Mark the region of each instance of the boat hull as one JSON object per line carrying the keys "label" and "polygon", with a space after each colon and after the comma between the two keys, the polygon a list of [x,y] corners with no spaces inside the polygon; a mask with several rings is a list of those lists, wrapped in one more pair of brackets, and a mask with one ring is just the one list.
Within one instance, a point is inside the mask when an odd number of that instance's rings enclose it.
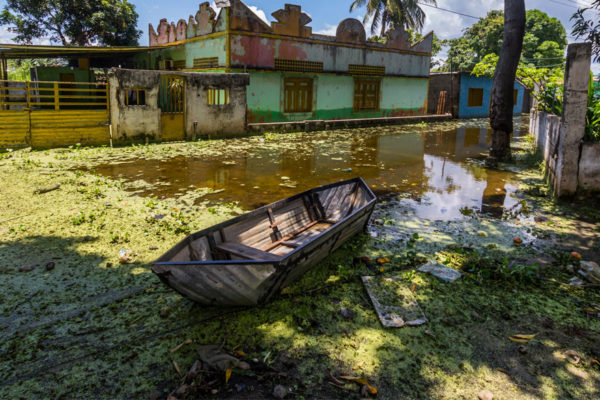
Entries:
{"label": "boat hull", "polygon": [[[190,236],[178,244],[169,252],[154,263],[152,269],[164,283],[182,295],[196,302],[206,305],[235,306],[256,306],[269,301],[285,287],[300,279],[304,274],[337,249],[350,238],[365,229],[375,206],[375,197],[363,181],[358,179],[359,184],[364,186],[365,196],[369,196],[365,205],[355,210],[306,243],[278,260],[224,260],[199,262],[186,260],[164,262],[165,259],[174,259],[173,254],[179,252],[199,237],[209,232],[218,231],[223,228],[217,226]],[[249,214],[257,213],[260,209]]]}

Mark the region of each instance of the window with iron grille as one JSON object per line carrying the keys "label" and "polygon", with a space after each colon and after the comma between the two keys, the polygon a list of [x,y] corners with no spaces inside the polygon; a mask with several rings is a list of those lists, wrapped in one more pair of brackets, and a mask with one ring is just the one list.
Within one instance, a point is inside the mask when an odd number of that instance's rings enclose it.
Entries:
{"label": "window with iron grille", "polygon": [[275,58],[275,67],[277,70],[299,72],[323,72],[323,63],[321,62],[294,60]]}
{"label": "window with iron grille", "polygon": [[126,95],[125,101],[127,106],[146,106],[146,89],[133,88],[135,89],[128,89]]}
{"label": "window with iron grille", "polygon": [[349,73],[353,75],[364,76],[381,76],[385,75],[385,67],[374,66],[362,65],[354,65],[350,64],[348,68]]}
{"label": "window with iron grille", "polygon": [[304,113],[312,111],[313,99],[313,78],[284,78],[284,113]]}
{"label": "window with iron grille", "polygon": [[225,105],[229,104],[229,89],[207,89],[207,105]]}
{"label": "window with iron grille", "polygon": [[185,69],[186,67],[186,61],[184,60],[174,60],[173,63],[173,68],[177,70]]}
{"label": "window with iron grille", "polygon": [[379,105],[380,97],[380,87],[381,81],[378,79],[355,79],[354,82],[354,106],[353,104],[354,111],[358,111],[379,110],[380,104]]}
{"label": "window with iron grille", "polygon": [[205,57],[203,58],[195,58],[193,61],[193,68],[197,69],[212,68],[218,67],[219,64],[218,57]]}

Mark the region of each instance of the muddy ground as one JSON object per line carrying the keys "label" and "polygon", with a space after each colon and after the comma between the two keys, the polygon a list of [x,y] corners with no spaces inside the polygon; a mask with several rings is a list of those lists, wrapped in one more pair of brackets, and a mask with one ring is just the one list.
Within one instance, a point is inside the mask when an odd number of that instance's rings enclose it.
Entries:
{"label": "muddy ground", "polygon": [[[0,154],[0,299],[0,398],[194,398],[243,399],[272,398],[275,386],[282,385],[287,398],[475,399],[484,388],[500,399],[594,399],[600,397],[600,294],[598,286],[573,287],[568,284],[579,261],[570,254],[578,251],[585,260],[599,261],[600,211],[592,197],[561,204],[551,200],[529,141],[524,137],[516,143],[516,162],[501,167],[515,172],[519,184],[514,196],[518,205],[497,218],[464,208],[464,217],[450,221],[429,220],[413,213],[410,196],[386,193],[378,205],[368,233],[354,238],[266,306],[248,309],[223,309],[197,306],[161,284],[147,265],[187,234],[244,212],[236,202],[203,201],[210,188],[192,188],[179,196],[160,199],[139,195],[130,185],[145,186],[143,179],[134,183],[95,174],[93,165],[126,159],[193,154],[222,155],[223,141],[150,145],[119,148],[74,148],[43,151],[20,150]],[[394,329],[382,327],[360,279],[364,275],[399,278],[409,287],[429,321],[422,326]],[[250,369],[233,369],[227,382],[226,373],[201,364],[195,376],[185,376],[199,357],[195,349],[201,344],[214,344],[248,364]],[[463,272],[463,278],[451,284],[414,270],[430,258]],[[245,138],[245,142],[227,141],[233,152],[258,144]],[[268,137],[270,146],[290,146],[284,137]],[[129,263],[119,262],[119,250],[131,250]],[[358,383],[340,378],[346,375],[367,380]],[[509,340],[520,334],[528,339]],[[60,188],[40,194],[58,184]]]}

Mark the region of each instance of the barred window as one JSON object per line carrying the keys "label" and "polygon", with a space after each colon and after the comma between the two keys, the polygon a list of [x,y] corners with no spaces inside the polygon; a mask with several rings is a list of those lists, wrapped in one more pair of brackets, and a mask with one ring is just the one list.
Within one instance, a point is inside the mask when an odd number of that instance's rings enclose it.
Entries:
{"label": "barred window", "polygon": [[125,101],[127,106],[142,106],[146,105],[146,89],[135,88],[133,89],[128,89],[126,95]]}
{"label": "barred window", "polygon": [[208,89],[207,94],[207,105],[225,105],[229,104],[229,89]]}

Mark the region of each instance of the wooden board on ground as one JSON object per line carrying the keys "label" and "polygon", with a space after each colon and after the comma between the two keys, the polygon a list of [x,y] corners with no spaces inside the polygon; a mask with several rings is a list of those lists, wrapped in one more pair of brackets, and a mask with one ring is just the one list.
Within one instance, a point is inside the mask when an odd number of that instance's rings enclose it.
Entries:
{"label": "wooden board on ground", "polygon": [[392,327],[415,326],[424,324],[428,321],[416,300],[410,289],[400,277],[384,277],[362,276],[362,280],[381,322],[384,327]]}

